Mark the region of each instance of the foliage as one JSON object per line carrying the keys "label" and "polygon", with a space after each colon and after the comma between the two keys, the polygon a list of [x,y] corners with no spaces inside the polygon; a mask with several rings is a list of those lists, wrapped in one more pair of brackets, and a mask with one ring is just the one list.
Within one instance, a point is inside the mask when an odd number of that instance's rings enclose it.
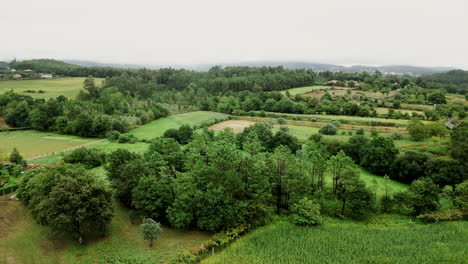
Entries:
{"label": "foliage", "polygon": [[439,195],[440,189],[433,182],[430,178],[426,177],[422,177],[414,181],[411,185],[409,191],[411,195],[412,204],[414,211],[416,215],[425,214],[433,211],[438,208],[439,200]]}
{"label": "foliage", "polygon": [[375,137],[366,145],[364,153],[360,160],[363,167],[368,168],[372,172],[382,175],[384,175],[387,171],[390,166],[394,161],[399,151],[395,146],[393,140],[390,138],[378,136]]}
{"label": "foliage", "polygon": [[18,148],[13,148],[13,150],[11,154],[10,155],[9,161],[14,164],[21,165],[25,165],[26,163],[26,162],[17,149]]}
{"label": "foliage", "polygon": [[157,235],[163,231],[161,227],[160,223],[157,222],[150,218],[144,218],[141,225],[140,226],[141,232],[143,236],[144,239],[149,241],[149,246],[152,247],[153,243],[153,242],[157,237]]}
{"label": "foliage", "polygon": [[320,134],[329,135],[335,135],[337,131],[337,129],[333,124],[329,123],[322,126],[319,131]]}
{"label": "foliage", "polygon": [[106,155],[103,151],[96,148],[87,148],[83,147],[75,150],[71,152],[66,154],[63,159],[65,163],[78,163],[83,164],[89,168],[92,168],[100,166],[104,164],[106,160]]}
{"label": "foliage", "polygon": [[307,198],[302,198],[297,204],[293,205],[292,210],[293,213],[292,218],[293,223],[300,225],[319,225],[323,221],[320,215],[320,205],[311,200]]}
{"label": "foliage", "polygon": [[112,193],[105,183],[97,179],[91,174],[83,168],[70,165],[58,165],[60,166],[42,168],[31,174],[20,187],[19,191],[19,195],[28,207],[33,217],[39,224],[50,226],[55,232],[69,232],[79,235],[80,243],[84,234],[102,227],[109,223],[113,215],[111,199]]}

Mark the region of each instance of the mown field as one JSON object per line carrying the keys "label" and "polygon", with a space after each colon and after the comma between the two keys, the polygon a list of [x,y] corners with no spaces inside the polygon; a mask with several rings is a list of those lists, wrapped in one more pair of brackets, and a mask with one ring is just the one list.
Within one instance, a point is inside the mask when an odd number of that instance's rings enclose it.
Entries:
{"label": "mown field", "polygon": [[295,96],[294,95],[307,93],[313,91],[326,89],[330,89],[332,87],[330,86],[326,86],[314,85],[316,86],[311,86],[295,88],[290,89],[283,91],[280,92],[283,94],[287,93],[285,92],[288,91],[291,95]]}
{"label": "mown field", "polygon": [[222,113],[205,111],[196,111],[192,112],[174,115],[159,119],[135,129],[128,133],[133,135],[140,139],[151,139],[162,135],[168,129],[174,128],[176,129],[185,124],[192,126],[201,124],[205,122],[211,122],[217,119],[222,119],[227,117],[227,115]]}
{"label": "mown field", "polygon": [[418,264],[443,263],[466,263],[468,256],[466,245],[468,244],[468,222],[458,222],[442,223],[427,225],[415,223],[410,219],[389,219],[387,222],[384,218],[368,224],[327,218],[323,226],[313,227],[300,227],[284,221],[277,222],[258,229],[233,243],[220,253],[204,260],[202,264],[235,263],[241,264],[304,263],[341,263],[345,264],[360,263],[377,263],[381,264],[408,263]]}
{"label": "mown field", "polygon": [[[32,80],[16,80],[0,81],[0,94],[1,94],[7,91],[12,90],[17,93],[31,96],[34,98],[51,98],[56,97],[61,95],[65,96],[69,98],[75,98],[83,87],[83,81],[87,78],[77,77],[69,77],[65,78],[50,79]],[[97,85],[100,85],[103,79],[101,78],[96,78],[95,81]],[[24,91],[31,90],[37,91],[34,93],[28,93]],[[45,91],[45,93],[38,93],[39,89]]]}
{"label": "mown field", "polygon": [[95,138],[84,138],[76,136],[72,136],[49,132],[43,132],[32,130],[22,130],[22,131],[0,132],[0,162],[8,160],[9,155],[15,146],[23,156],[24,158],[29,159],[44,154],[63,151],[63,150],[99,140]]}

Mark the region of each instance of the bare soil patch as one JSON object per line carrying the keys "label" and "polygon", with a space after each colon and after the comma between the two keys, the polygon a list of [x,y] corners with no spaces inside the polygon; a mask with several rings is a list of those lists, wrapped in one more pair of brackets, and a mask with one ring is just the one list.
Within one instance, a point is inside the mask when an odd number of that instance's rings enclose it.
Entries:
{"label": "bare soil patch", "polygon": [[216,131],[220,131],[225,129],[226,128],[231,128],[235,133],[239,133],[243,131],[246,128],[256,123],[255,121],[243,120],[227,120],[229,121],[224,121],[213,125],[209,127],[211,129]]}

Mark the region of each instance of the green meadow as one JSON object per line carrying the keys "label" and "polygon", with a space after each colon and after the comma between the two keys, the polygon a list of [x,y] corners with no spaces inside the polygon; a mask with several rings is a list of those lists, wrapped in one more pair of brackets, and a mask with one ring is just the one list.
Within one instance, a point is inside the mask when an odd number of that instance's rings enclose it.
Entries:
{"label": "green meadow", "polygon": [[[80,90],[83,86],[83,81],[87,78],[79,77],[68,77],[66,78],[49,79],[31,80],[14,80],[0,81],[0,94],[12,90],[15,92],[20,94],[32,96],[34,98],[53,98],[62,95],[69,98],[75,98],[78,94]],[[101,78],[95,78],[96,84],[100,85],[103,79]],[[32,90],[36,92],[34,93],[26,92],[28,90]],[[39,89],[45,91],[44,93],[39,93]]]}
{"label": "green meadow", "polygon": [[163,135],[166,130],[171,129],[176,129],[183,125],[191,125],[189,126],[199,125],[206,122],[212,122],[218,119],[222,119],[227,117],[227,115],[222,113],[205,111],[197,111],[186,113],[173,115],[163,118],[159,119],[137,128],[128,133],[133,135],[140,139],[151,139]]}
{"label": "green meadow", "polygon": [[66,149],[82,145],[99,140],[95,138],[84,138],[76,136],[65,135],[51,132],[43,132],[32,130],[23,130],[19,131],[0,132],[0,161],[4,161],[8,160],[9,155],[15,146],[25,159],[29,159],[37,156],[56,152],[60,152]]}

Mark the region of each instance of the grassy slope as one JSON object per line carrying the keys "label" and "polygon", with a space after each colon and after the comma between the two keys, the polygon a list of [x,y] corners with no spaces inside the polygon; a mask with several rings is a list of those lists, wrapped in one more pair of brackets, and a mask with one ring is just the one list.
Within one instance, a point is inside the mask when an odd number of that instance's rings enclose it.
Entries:
{"label": "grassy slope", "polygon": [[151,139],[162,135],[167,129],[176,128],[176,129],[185,124],[187,124],[191,126],[200,124],[204,122],[212,121],[212,120],[226,117],[226,115],[221,113],[204,111],[196,111],[192,112],[174,115],[159,119],[135,129],[129,132],[129,133],[134,135],[138,138],[143,139]]}
{"label": "grassy slope", "polygon": [[8,159],[9,154],[15,146],[25,158],[31,158],[40,155],[53,152],[58,152],[68,148],[77,146],[98,140],[94,138],[81,138],[83,137],[65,135],[49,132],[42,132],[31,130],[20,131],[4,132],[0,133],[0,162]]}
{"label": "grassy slope", "polygon": [[[22,94],[31,96],[35,98],[47,98],[56,97],[60,95],[63,95],[69,98],[74,98],[78,95],[79,91],[83,86],[83,82],[86,78],[78,77],[69,77],[67,78],[50,79],[36,80],[18,80],[0,81],[0,94],[12,89],[16,92]],[[96,84],[100,85],[103,79],[95,78]],[[36,93],[25,93],[26,90],[35,90]],[[37,93],[38,89],[46,91],[46,93]]]}
{"label": "grassy slope", "polygon": [[328,219],[322,226],[314,227],[304,227],[296,226],[287,222],[277,222],[258,229],[235,242],[219,254],[209,258],[202,262],[206,264],[223,263],[253,264],[288,263],[408,263],[464,263],[468,257],[466,246],[468,242],[468,222],[457,222],[433,224],[429,225],[415,224],[410,220],[399,222],[391,219],[392,224],[368,224]]}
{"label": "grassy slope", "polygon": [[330,86],[324,86],[314,85],[316,86],[311,86],[295,88],[290,89],[283,91],[280,92],[283,94],[287,93],[285,92],[287,91],[292,95],[302,94],[313,91],[318,90],[325,89],[329,89],[332,87]]}
{"label": "grassy slope", "polygon": [[10,233],[6,236],[0,237],[0,263],[80,263],[84,264],[105,263],[113,259],[120,258],[123,263],[132,263],[134,262],[123,262],[124,259],[140,261],[135,263],[162,263],[166,262],[186,249],[199,246],[201,242],[209,238],[209,233],[180,231],[165,227],[163,232],[157,239],[153,248],[148,247],[147,242],[143,240],[139,232],[139,225],[132,225],[128,219],[128,210],[116,202],[114,206],[115,210],[115,215],[110,225],[110,235],[105,238],[99,238],[89,239],[85,245],[78,244],[73,238],[49,239],[50,230],[35,223],[21,203],[17,201],[9,201],[9,215],[1,216],[17,219],[1,229],[9,229]]}

